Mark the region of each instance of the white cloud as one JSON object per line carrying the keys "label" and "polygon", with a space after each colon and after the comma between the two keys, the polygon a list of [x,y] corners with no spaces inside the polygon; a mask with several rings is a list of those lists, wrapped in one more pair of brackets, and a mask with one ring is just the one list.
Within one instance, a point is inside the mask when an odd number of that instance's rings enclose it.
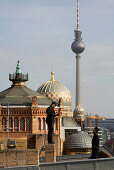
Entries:
{"label": "white cloud", "polygon": [[113,67],[114,69],[114,61],[106,61],[101,64],[103,67],[109,67],[109,68]]}

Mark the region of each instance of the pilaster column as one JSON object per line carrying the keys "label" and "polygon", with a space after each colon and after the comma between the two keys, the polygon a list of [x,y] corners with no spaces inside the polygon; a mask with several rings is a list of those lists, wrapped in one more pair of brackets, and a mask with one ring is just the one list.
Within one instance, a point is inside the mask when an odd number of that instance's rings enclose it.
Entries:
{"label": "pilaster column", "polygon": [[26,117],[25,120],[25,132],[27,130],[26,125]]}
{"label": "pilaster column", "polygon": [[57,119],[57,131],[59,134],[59,116]]}
{"label": "pilaster column", "polygon": [[20,130],[20,117],[19,119],[19,132]]}
{"label": "pilaster column", "polygon": [[6,119],[6,131],[8,131],[8,116]]}
{"label": "pilaster column", "polygon": [[43,130],[42,125],[42,117],[41,119],[40,126],[40,130]]}
{"label": "pilaster column", "polygon": [[12,118],[12,124],[13,126],[12,129],[13,127],[12,131],[14,131],[14,118]]}

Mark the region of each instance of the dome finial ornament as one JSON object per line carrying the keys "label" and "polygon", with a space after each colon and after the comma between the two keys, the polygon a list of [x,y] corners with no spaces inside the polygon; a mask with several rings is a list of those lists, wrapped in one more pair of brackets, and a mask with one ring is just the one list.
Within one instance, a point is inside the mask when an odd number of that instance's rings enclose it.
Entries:
{"label": "dome finial ornament", "polygon": [[52,66],[51,77],[51,81],[55,81],[54,76],[53,65]]}

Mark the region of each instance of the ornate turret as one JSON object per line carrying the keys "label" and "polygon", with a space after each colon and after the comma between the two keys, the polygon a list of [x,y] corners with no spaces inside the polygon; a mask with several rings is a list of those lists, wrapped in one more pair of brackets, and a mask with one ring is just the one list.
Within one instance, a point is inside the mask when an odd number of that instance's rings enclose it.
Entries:
{"label": "ornate turret", "polygon": [[28,74],[22,74],[21,68],[20,67],[20,63],[18,59],[16,70],[16,72],[12,74],[9,74],[9,80],[12,81],[13,85],[12,83],[12,86],[20,85],[24,85],[25,87],[25,82],[28,81]]}
{"label": "ornate turret", "polygon": [[80,58],[81,58],[80,54],[84,51],[85,47],[84,42],[82,40],[81,36],[82,32],[80,31],[79,30],[79,13],[78,4],[78,0],[77,1],[77,28],[78,29],[74,30],[75,37],[74,41],[71,46],[72,51],[75,53],[76,53],[76,103],[74,111],[74,117],[76,121],[76,122],[80,124],[83,130],[84,118],[84,109],[82,108],[81,101],[81,93],[80,78]]}

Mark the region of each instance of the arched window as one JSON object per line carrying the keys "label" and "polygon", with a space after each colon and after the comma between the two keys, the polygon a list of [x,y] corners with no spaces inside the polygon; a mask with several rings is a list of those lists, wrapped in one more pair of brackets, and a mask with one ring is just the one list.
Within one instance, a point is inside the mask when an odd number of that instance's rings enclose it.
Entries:
{"label": "arched window", "polygon": [[13,122],[11,117],[9,117],[9,130],[12,131],[13,129]]}
{"label": "arched window", "polygon": [[19,130],[19,122],[18,118],[15,118],[14,121],[14,130],[17,131]]}
{"label": "arched window", "polygon": [[42,119],[38,118],[38,130],[41,130],[41,120]]}
{"label": "arched window", "polygon": [[26,120],[26,130],[29,131],[30,131],[31,123],[29,116]]}
{"label": "arched window", "polygon": [[42,118],[42,130],[45,130],[45,118]]}
{"label": "arched window", "polygon": [[21,118],[20,121],[20,130],[25,131],[25,122],[24,118]]}
{"label": "arched window", "polygon": [[2,118],[2,130],[5,131],[6,131],[6,118]]}

